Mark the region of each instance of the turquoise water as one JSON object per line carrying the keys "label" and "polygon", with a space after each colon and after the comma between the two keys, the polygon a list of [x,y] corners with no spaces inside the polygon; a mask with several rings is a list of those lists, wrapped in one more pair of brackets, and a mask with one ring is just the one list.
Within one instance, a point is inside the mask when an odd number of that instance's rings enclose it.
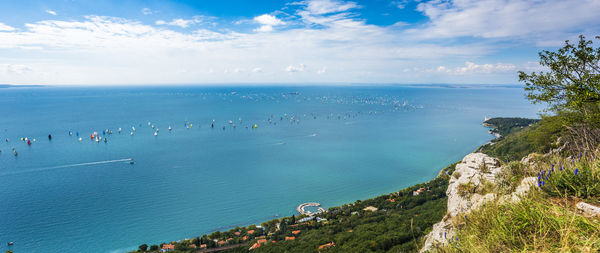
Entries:
{"label": "turquoise water", "polygon": [[[272,218],[294,214],[297,205],[304,202],[320,202],[325,208],[390,192],[433,178],[439,169],[461,158],[491,138],[481,123],[486,116],[510,116],[535,117],[539,109],[526,102],[521,88],[474,88],[383,86],[359,87],[206,87],[8,88],[0,90],[0,250],[9,249],[5,242],[16,242],[11,248],[17,252],[120,252],[136,248],[141,243],[156,243],[193,237],[232,226],[258,223]],[[92,141],[89,135],[95,131],[108,139],[106,143]],[[37,140],[29,146],[20,137]],[[112,130],[112,134],[101,134],[104,129]],[[160,129],[157,135],[149,123]],[[130,135],[132,125],[137,130]],[[83,139],[78,142],[77,131]],[[19,153],[14,157],[12,147]]]}

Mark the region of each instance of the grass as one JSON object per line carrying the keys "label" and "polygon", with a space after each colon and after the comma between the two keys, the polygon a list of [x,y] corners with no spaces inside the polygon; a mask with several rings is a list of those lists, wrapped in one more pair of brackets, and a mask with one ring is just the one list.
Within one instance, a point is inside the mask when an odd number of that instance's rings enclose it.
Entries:
{"label": "grass", "polygon": [[596,158],[596,154],[586,152],[575,155],[565,159],[561,159],[553,158],[544,168],[540,168],[537,174],[538,180],[538,186],[546,192],[549,196],[562,197],[573,197],[585,199],[592,201],[598,202],[600,195],[600,162]]}
{"label": "grass", "polygon": [[501,204],[497,202],[490,202],[479,209],[474,211],[468,216],[457,218],[454,225],[460,228],[455,238],[449,238],[449,243],[439,250],[443,252],[522,252],[526,251],[541,252],[597,252],[600,248],[600,223],[596,220],[592,220],[576,214],[574,208],[564,201],[562,205],[547,198],[539,190],[516,203]]}
{"label": "grass", "polygon": [[[505,165],[499,177],[497,190],[505,194],[513,191],[524,177],[538,175],[538,185],[517,203],[495,201],[486,203],[479,209],[472,211],[468,216],[454,217],[453,226],[458,228],[456,236],[448,239],[447,243],[438,251],[445,252],[600,252],[600,220],[596,218],[587,218],[579,214],[575,206],[580,200],[592,203],[600,203],[600,162],[593,153],[584,153],[565,158],[557,155],[536,158],[536,164],[524,164],[520,162],[511,162]],[[480,192],[474,185],[459,186],[464,192]]]}

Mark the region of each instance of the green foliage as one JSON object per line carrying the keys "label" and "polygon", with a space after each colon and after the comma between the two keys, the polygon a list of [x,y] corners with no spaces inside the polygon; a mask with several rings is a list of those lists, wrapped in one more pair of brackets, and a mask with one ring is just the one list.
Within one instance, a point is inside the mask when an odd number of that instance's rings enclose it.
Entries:
{"label": "green foliage", "polygon": [[477,150],[491,156],[499,158],[505,161],[512,161],[519,160],[531,153],[545,153],[558,146],[558,138],[563,135],[565,131],[564,124],[564,118],[561,116],[543,116],[540,122],[524,128],[520,131],[514,131],[498,140],[489,144],[482,146]]}
{"label": "green foliage", "polygon": [[464,198],[470,197],[471,195],[476,193],[477,187],[473,182],[467,182],[469,183],[465,183],[459,184],[457,188],[459,196],[463,197]]}
{"label": "green foliage", "polygon": [[512,161],[505,165],[500,173],[496,176],[498,183],[498,188],[504,193],[512,193],[525,177],[535,175],[535,173],[527,166],[519,161]]}
{"label": "green foliage", "polygon": [[148,245],[147,244],[143,244],[138,247],[139,249],[139,251],[144,252],[146,252],[148,248]]}
{"label": "green foliage", "polygon": [[159,246],[157,245],[151,245],[149,250],[152,251],[157,251],[159,248]]}
{"label": "green foliage", "polygon": [[555,161],[544,169],[540,169],[538,173],[538,186],[551,196],[555,196],[574,197],[587,199],[600,197],[600,163],[595,159],[595,155],[585,153],[562,160]]}
{"label": "green foliage", "polygon": [[449,243],[439,251],[446,252],[526,252],[530,251],[537,252],[597,252],[600,248],[600,223],[585,218],[576,214],[570,207],[551,202],[538,194],[530,194],[517,203],[507,203],[489,202],[479,209],[474,211],[468,216],[458,218],[454,222],[456,227],[460,227],[455,238],[449,238]]}
{"label": "green foliage", "polygon": [[[332,208],[326,213],[318,215],[328,220],[327,224],[318,223],[306,224],[296,227],[302,230],[301,234],[293,241],[284,241],[265,245],[252,252],[317,252],[318,246],[332,241],[337,245],[327,250],[329,252],[382,252],[386,251],[395,252],[417,251],[419,247],[419,239],[423,237],[431,226],[442,218],[446,211],[447,200],[445,193],[447,186],[447,177],[439,177],[427,183],[418,185],[395,193],[374,198],[339,207]],[[379,211],[371,212],[362,210],[368,206],[378,207]],[[416,196],[412,192],[420,188],[430,189]],[[353,211],[358,213],[353,215]]]}
{"label": "green foliage", "polygon": [[600,48],[592,48],[593,41],[587,41],[582,34],[577,45],[572,44],[567,40],[564,47],[560,48],[557,52],[543,51],[539,53],[541,65],[548,68],[549,72],[544,72],[527,74],[521,71],[519,73],[519,79],[526,84],[527,97],[534,103],[548,103],[554,111],[558,112],[563,111],[577,113],[580,117],[568,118],[583,122],[592,123],[597,126],[599,121],[598,117],[600,114]]}
{"label": "green foliage", "polygon": [[491,131],[493,133],[498,133],[503,136],[504,136],[513,132],[519,131],[523,128],[531,125],[536,123],[540,121],[539,119],[515,118],[508,118],[498,117],[496,118],[492,118],[484,121],[484,126],[494,127]]}

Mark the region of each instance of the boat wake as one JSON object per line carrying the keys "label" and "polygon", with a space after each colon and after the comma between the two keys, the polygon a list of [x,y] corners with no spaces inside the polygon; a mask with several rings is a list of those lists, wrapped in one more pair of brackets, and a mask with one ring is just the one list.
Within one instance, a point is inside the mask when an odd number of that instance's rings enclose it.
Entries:
{"label": "boat wake", "polygon": [[31,169],[11,172],[5,173],[1,173],[0,176],[4,176],[22,174],[51,170],[58,169],[74,167],[87,166],[103,164],[115,163],[126,162],[130,162],[134,160],[131,158],[126,158],[124,159],[111,160],[101,161],[91,162],[72,164],[56,166],[47,167]]}

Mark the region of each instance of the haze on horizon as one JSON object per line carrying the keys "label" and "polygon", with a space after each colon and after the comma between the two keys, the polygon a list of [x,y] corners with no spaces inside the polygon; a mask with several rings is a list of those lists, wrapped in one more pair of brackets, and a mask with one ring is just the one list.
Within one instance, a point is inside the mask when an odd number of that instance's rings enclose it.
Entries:
{"label": "haze on horizon", "polygon": [[253,2],[240,0],[224,1],[127,1],[57,0],[45,1],[26,0],[4,3],[0,9],[0,83],[17,84],[131,84],[300,83],[405,83],[513,84],[517,82],[517,70],[539,71],[537,51],[557,49],[568,39],[575,41],[580,33],[590,39],[600,34],[600,0],[396,0],[350,1],[334,0],[268,1]]}

